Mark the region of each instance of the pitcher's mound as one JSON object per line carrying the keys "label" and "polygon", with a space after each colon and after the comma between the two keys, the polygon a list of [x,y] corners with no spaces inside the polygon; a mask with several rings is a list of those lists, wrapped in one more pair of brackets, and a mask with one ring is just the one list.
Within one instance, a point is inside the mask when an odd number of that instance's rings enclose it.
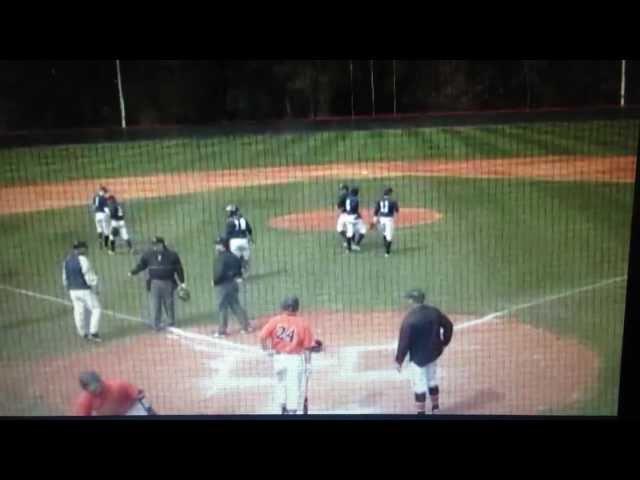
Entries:
{"label": "pitcher's mound", "polygon": [[[302,231],[332,231],[336,229],[337,212],[329,210],[312,210],[314,211],[300,212],[273,218],[269,220],[269,225],[274,228],[287,230]],[[432,223],[441,219],[443,215],[439,211],[423,208],[402,208],[396,219],[395,226],[400,228]],[[361,212],[364,221],[369,224],[373,216],[372,210],[364,208]]]}

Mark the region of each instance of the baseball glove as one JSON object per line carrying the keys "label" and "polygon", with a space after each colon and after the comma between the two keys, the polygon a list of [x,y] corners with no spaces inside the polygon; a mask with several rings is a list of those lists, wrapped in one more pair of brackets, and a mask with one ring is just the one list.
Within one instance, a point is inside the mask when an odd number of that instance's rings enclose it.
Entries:
{"label": "baseball glove", "polygon": [[190,292],[188,288],[182,285],[180,285],[177,290],[177,294],[179,299],[185,302],[189,301],[191,297],[191,296]]}

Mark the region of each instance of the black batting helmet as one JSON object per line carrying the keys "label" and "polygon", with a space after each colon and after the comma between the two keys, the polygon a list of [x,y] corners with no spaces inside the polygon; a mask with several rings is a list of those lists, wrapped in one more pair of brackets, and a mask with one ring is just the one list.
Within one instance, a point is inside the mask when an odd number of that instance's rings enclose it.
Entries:
{"label": "black batting helmet", "polygon": [[86,241],[79,240],[74,242],[72,248],[76,250],[83,249],[88,249],[88,245]]}
{"label": "black batting helmet", "polygon": [[339,190],[344,191],[348,191],[349,189],[349,188],[348,184],[341,183],[339,186]]}
{"label": "black batting helmet", "polygon": [[409,299],[415,303],[418,304],[423,304],[426,296],[423,290],[415,288],[409,291],[403,296],[408,299]]}
{"label": "black batting helmet", "polygon": [[358,186],[355,186],[351,187],[350,193],[355,196],[357,196],[359,193],[359,188]]}
{"label": "black batting helmet", "polygon": [[390,187],[386,187],[383,191],[383,195],[387,196],[392,194],[393,193],[393,189]]}
{"label": "black batting helmet", "polygon": [[285,311],[293,312],[294,313],[298,311],[299,309],[299,301],[298,297],[294,296],[289,296],[284,299],[281,304],[281,309]]}

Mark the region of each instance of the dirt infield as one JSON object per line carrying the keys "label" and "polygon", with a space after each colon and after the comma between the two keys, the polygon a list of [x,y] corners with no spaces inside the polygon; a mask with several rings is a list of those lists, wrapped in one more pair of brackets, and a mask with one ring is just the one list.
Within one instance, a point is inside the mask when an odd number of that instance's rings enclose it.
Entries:
{"label": "dirt infield", "polygon": [[[334,231],[336,227],[336,212],[329,210],[315,210],[286,215],[272,218],[268,223],[271,227],[285,230],[300,231]],[[434,210],[422,208],[403,208],[400,215],[396,218],[395,225],[396,228],[408,227],[436,222],[442,218],[442,214]],[[363,209],[361,213],[363,219],[368,225],[374,215],[370,209]]]}
{"label": "dirt infield", "polygon": [[[228,340],[213,339],[207,335],[214,325],[188,331],[178,330],[164,334],[146,334],[104,344],[89,352],[44,359],[36,363],[6,366],[12,371],[21,371],[24,378],[30,378],[32,387],[27,395],[46,401],[53,414],[66,414],[79,390],[76,381],[77,372],[94,367],[106,376],[126,378],[144,387],[157,410],[166,414],[261,414],[278,413],[272,399],[274,382],[271,371],[271,360],[259,350],[256,335],[248,337],[234,335]],[[452,316],[456,328],[453,342],[440,361],[441,400],[444,414],[532,414],[569,407],[581,399],[596,380],[599,360],[595,353],[576,341],[525,325],[510,317],[464,327],[469,317]],[[413,413],[413,400],[407,373],[399,374],[394,369],[393,358],[398,327],[402,314],[398,312],[374,312],[350,314],[324,311],[307,315],[319,337],[324,340],[328,350],[314,356],[312,381],[309,394],[312,411],[318,413]]]}
{"label": "dirt infield", "polygon": [[106,184],[119,199],[163,197],[226,188],[279,184],[297,181],[311,181],[323,178],[345,179],[368,178],[389,178],[405,176],[439,176],[473,178],[525,178],[553,181],[633,182],[635,177],[635,158],[631,156],[605,157],[549,156],[543,157],[489,159],[461,161],[448,161],[428,160],[416,161],[374,162],[358,164],[340,163],[321,165],[309,165],[255,168],[233,170],[184,172],[169,174],[114,178],[100,178],[54,183],[4,187],[0,189],[0,214],[25,213],[72,206],[87,205],[99,184]]}

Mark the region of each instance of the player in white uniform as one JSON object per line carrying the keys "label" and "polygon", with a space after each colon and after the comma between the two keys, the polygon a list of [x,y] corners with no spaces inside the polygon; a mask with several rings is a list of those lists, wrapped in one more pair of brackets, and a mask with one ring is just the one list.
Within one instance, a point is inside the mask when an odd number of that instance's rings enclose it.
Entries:
{"label": "player in white uniform", "polygon": [[[100,342],[99,327],[101,308],[97,295],[98,279],[86,255],[88,249],[87,242],[79,241],[73,244],[73,251],[68,255],[63,264],[62,277],[63,286],[69,293],[73,307],[74,318],[78,334],[88,340]],[[90,319],[89,328],[87,329],[85,313],[88,309],[90,313]]]}
{"label": "player in white uniform", "polygon": [[385,249],[385,257],[389,257],[391,251],[391,247],[394,231],[395,216],[399,213],[399,207],[397,202],[389,196],[394,192],[392,188],[388,187],[384,189],[383,196],[376,204],[374,210],[374,215],[372,225],[377,225],[378,229],[383,233],[383,237]]}
{"label": "player in white uniform", "polygon": [[349,194],[349,189],[348,185],[344,184],[340,184],[339,189],[340,193],[338,198],[337,205],[336,205],[339,212],[336,225],[336,231],[339,233],[343,240],[343,247],[347,248],[347,238],[346,233],[347,229],[346,224],[348,219],[348,215],[345,211],[345,203],[347,198]]}
{"label": "player in white uniform", "polygon": [[121,237],[126,242],[129,252],[132,253],[132,244],[127,230],[123,208],[112,194],[107,197],[107,206],[104,211],[107,215],[110,223],[109,239],[110,243],[109,248],[109,254],[115,254],[116,240],[117,237]]}
{"label": "player in white uniform", "polygon": [[108,214],[105,210],[107,206],[107,195],[108,189],[104,186],[100,186],[98,193],[94,196],[91,207],[94,214],[96,231],[97,231],[100,249],[108,246],[109,228],[109,219]]}
{"label": "player in white uniform", "polygon": [[347,253],[353,250],[360,251],[360,245],[367,231],[367,227],[360,214],[359,207],[359,201],[358,197],[359,193],[359,188],[355,186],[351,188],[349,195],[345,201],[345,212],[347,216],[346,225],[347,249]]}
{"label": "player in white uniform", "polygon": [[239,209],[236,205],[230,204],[225,209],[228,215],[226,227],[225,237],[229,242],[229,250],[241,260],[243,275],[247,274],[249,266],[250,253],[250,242],[254,243],[253,235],[253,231],[251,226],[247,219],[240,213]]}

